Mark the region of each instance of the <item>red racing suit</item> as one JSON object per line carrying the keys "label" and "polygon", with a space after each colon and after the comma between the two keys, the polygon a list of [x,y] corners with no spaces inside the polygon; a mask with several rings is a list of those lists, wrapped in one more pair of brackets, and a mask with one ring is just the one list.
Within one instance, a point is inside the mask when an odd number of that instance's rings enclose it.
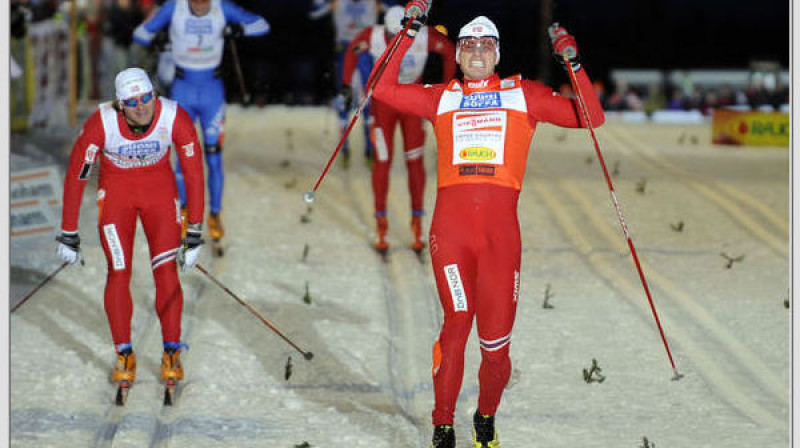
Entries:
{"label": "red racing suit", "polygon": [[[511,372],[509,347],[520,287],[521,245],[517,206],[531,140],[538,122],[547,122],[563,127],[574,128],[587,126],[575,101],[558,95],[541,83],[521,79],[519,75],[504,79],[495,75],[483,80],[461,82],[457,80],[432,86],[399,85],[396,81],[401,59],[394,56],[373,93],[376,99],[390,104],[401,113],[415,114],[432,122],[437,139],[437,158],[438,190],[429,240],[433,271],[444,316],[442,329],[433,349],[433,374],[435,405],[432,415],[433,425],[452,424],[455,407],[463,379],[464,351],[474,318],[476,322],[482,358],[478,376],[480,388],[478,406],[480,414],[494,415]],[[584,69],[576,73],[594,127],[604,124],[604,112]],[[412,40],[405,37],[398,48],[398,56],[403,56]]]}
{"label": "red racing suit", "polygon": [[172,100],[157,97],[152,122],[144,133],[135,136],[126,122],[123,113],[112,107],[111,103],[103,103],[87,120],[73,147],[65,180],[63,197],[62,232],[77,232],[83,193],[92,168],[99,161],[99,182],[97,194],[99,235],[107,262],[107,279],[104,294],[104,305],[115,346],[131,343],[131,323],[133,305],[130,289],[133,247],[137,218],[140,218],[148,243],[156,291],[155,308],[160,320],[163,342],[180,342],[183,295],[177,272],[176,259],[181,237],[180,205],[174,173],[170,165],[170,144],[174,144],[187,183],[189,223],[201,223],[203,218],[204,196],[202,152],[194,126],[188,114]]}
{"label": "red racing suit", "polygon": [[[419,215],[423,212],[423,201],[425,181],[425,174],[423,154],[425,137],[422,120],[415,114],[402,114],[387,104],[378,100],[372,100],[371,113],[374,119],[370,134],[375,150],[372,178],[376,215],[385,215],[389,184],[389,174],[393,156],[394,134],[398,121],[403,135],[405,161],[408,174],[408,185],[410,196],[412,213]],[[443,79],[448,80],[455,76],[455,47],[449,39],[434,28],[423,27],[418,33],[413,45],[402,59],[402,66],[395,78],[402,84],[417,83],[421,82],[428,54],[432,52],[441,56],[443,64]],[[350,86],[359,55],[368,50],[376,61],[383,53],[389,40],[385,25],[376,25],[363,29],[349,45],[345,53],[343,77],[343,83]]]}

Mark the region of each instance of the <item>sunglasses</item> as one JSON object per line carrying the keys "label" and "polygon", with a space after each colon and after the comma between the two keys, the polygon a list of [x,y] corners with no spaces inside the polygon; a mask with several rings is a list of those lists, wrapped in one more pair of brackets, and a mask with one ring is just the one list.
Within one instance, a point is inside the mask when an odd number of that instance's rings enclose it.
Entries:
{"label": "sunglasses", "polygon": [[151,91],[138,97],[131,98],[122,100],[123,105],[130,108],[136,108],[141,101],[141,104],[146,104],[150,102],[154,97],[154,92]]}
{"label": "sunglasses", "polygon": [[460,48],[466,50],[474,50],[480,48],[480,49],[493,50],[497,47],[497,39],[493,37],[467,37],[459,40],[458,43]]}

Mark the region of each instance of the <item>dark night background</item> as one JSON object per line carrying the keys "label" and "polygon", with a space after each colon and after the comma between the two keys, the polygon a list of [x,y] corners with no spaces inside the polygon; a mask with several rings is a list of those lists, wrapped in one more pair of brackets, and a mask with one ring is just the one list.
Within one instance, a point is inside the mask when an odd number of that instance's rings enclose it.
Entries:
{"label": "dark night background", "polygon": [[[789,67],[790,3],[785,0],[738,1],[707,0],[548,0],[552,7],[552,20],[557,21],[576,37],[583,64],[590,76],[610,86],[609,74],[611,69],[716,69],[723,68],[747,70],[752,60],[777,61],[784,69]],[[235,0],[242,6],[265,17],[273,27],[268,37],[250,39],[242,43],[243,65],[250,88],[255,91],[282,92],[292,88],[289,84],[311,87],[321,97],[334,94],[330,66],[333,37],[330,20],[310,21],[308,13],[312,0]],[[478,15],[486,15],[496,22],[501,35],[501,60],[497,70],[500,75],[522,73],[525,78],[539,79],[553,86],[569,81],[552,56],[542,15],[542,0],[434,0],[428,25],[442,24],[448,29],[451,39],[455,38],[460,27]],[[269,101],[293,101],[270,96]],[[431,57],[434,69],[437,61]]]}
{"label": "dark night background", "polygon": [[[584,65],[592,76],[607,80],[609,70],[616,68],[646,68],[665,69],[688,68],[720,68],[747,69],[751,60],[774,60],[789,68],[790,3],[784,0],[738,1],[704,0],[553,0],[552,17],[575,36]],[[481,13],[495,21],[501,34],[501,62],[497,72],[508,75],[518,71],[531,78],[541,77],[542,51],[550,52],[545,30],[540,23],[541,2],[533,0],[434,0],[431,23],[443,23],[453,36],[462,25]]]}

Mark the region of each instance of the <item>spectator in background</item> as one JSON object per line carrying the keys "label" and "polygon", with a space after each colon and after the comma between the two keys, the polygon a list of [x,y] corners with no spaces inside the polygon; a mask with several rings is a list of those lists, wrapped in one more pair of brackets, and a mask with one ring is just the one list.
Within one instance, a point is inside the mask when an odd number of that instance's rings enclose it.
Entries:
{"label": "spectator in background", "polygon": [[269,103],[299,104],[303,105],[316,103],[323,69],[318,58],[322,55],[329,55],[331,50],[331,37],[330,22],[326,23],[325,18],[329,16],[329,6],[325,1],[311,0],[242,0],[249,10],[264,17],[281,18],[272,22],[269,37],[260,36],[249,39],[250,45],[240,47],[243,70],[248,74],[251,81],[248,88],[252,90],[253,101],[257,106],[262,107]]}
{"label": "spectator in background", "polygon": [[662,90],[661,82],[651,82],[647,88],[647,94],[644,99],[642,108],[649,117],[656,111],[664,109],[666,106],[666,99]]}
{"label": "spectator in background", "polygon": [[[117,73],[133,64],[131,51],[132,37],[134,29],[145,19],[137,0],[112,0],[111,6],[108,15],[108,19],[105,24],[104,29],[110,49],[110,57],[107,63],[107,69],[112,73]],[[108,89],[104,88],[103,92],[110,91],[110,85]]]}
{"label": "spectator in background", "polygon": [[10,6],[10,13],[9,17],[10,33],[11,37],[18,39],[22,39],[26,36],[28,23],[32,21],[33,17],[33,13],[30,8],[27,0],[12,0]]}

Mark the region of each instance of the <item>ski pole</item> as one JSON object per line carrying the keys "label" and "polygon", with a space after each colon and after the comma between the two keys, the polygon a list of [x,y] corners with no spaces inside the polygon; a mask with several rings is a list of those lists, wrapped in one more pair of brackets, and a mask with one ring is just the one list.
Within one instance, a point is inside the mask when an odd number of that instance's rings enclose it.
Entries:
{"label": "ski pole", "polygon": [[580,109],[586,121],[586,126],[593,141],[596,153],[600,162],[617,215],[628,245],[643,288],[648,300],[655,322],[657,326],[668,357],[674,373],[673,380],[677,380],[682,377],[677,370],[668,344],[645,277],[641,267],[640,262],[627,226],[619,203],[598,142],[591,121],[575,72],[569,60],[569,57],[566,52],[561,55],[567,68],[571,83],[575,91],[577,101]]}
{"label": "ski pole", "polygon": [[268,320],[261,315],[258,311],[249,304],[235,294],[222,283],[213,276],[200,264],[196,264],[195,266],[214,283],[226,292],[232,297],[241,305],[247,309],[259,319],[264,324],[268,327],[302,355],[307,360],[311,360],[313,357],[313,353],[304,351],[299,347],[279,330]]}
{"label": "ski pole", "polygon": [[397,48],[412,24],[414,20],[409,20],[400,32],[399,36],[393,42],[381,64],[375,68],[375,75],[371,82],[367,84],[367,92],[355,112],[349,124],[341,136],[339,141],[322,172],[318,178],[312,190],[305,193],[303,197],[305,202],[312,203],[315,201],[315,194],[326,174],[342,147],[355,123],[367,103],[371,98],[374,87],[381,77],[389,61],[393,56]]}
{"label": "ski pole", "polygon": [[58,273],[66,267],[70,263],[65,261],[59,267],[46,277],[32,290],[18,302],[15,306],[11,308],[11,313],[15,312],[21,306],[29,299],[42,287],[55,277]]}
{"label": "ski pole", "polygon": [[250,100],[248,92],[246,90],[244,79],[241,67],[236,44],[235,39],[231,37],[229,40],[231,51],[232,58],[238,82],[242,96],[242,101],[244,105],[249,104]]}

